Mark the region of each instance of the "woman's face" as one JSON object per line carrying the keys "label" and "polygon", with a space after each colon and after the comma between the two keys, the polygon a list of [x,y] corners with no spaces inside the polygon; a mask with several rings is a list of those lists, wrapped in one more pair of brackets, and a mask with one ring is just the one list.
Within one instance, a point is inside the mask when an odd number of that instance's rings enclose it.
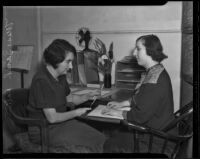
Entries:
{"label": "woman's face", "polygon": [[136,42],[136,46],[133,53],[133,56],[135,56],[137,60],[138,64],[145,67],[147,65],[148,59],[151,57],[149,56],[148,56],[146,52],[146,48],[143,44],[143,42],[144,41],[140,40]]}
{"label": "woman's face", "polygon": [[59,75],[66,74],[68,73],[66,72],[70,69],[72,69],[72,62],[74,59],[74,54],[72,52],[68,52],[66,55],[66,56],[63,62],[59,63],[57,68],[56,69],[56,70]]}

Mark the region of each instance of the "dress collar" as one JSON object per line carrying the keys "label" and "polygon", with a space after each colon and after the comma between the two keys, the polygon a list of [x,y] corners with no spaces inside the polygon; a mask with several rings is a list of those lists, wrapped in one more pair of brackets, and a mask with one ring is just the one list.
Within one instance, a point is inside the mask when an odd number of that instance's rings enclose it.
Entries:
{"label": "dress collar", "polygon": [[48,65],[44,64],[42,66],[44,73],[46,73],[46,74],[52,81],[59,82],[59,81],[55,79],[51,73],[50,73],[46,67]]}
{"label": "dress collar", "polygon": [[151,71],[151,70],[155,70],[161,67],[162,67],[164,66],[160,63],[156,64],[152,66],[146,70],[147,73]]}

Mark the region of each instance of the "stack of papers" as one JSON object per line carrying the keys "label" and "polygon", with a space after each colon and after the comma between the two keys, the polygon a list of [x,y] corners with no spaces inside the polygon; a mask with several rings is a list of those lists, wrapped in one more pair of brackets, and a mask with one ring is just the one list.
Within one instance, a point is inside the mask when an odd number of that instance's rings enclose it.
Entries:
{"label": "stack of papers", "polygon": [[[102,111],[107,108],[106,107],[105,105],[98,105],[94,110],[87,114],[89,115],[86,116],[90,116],[93,117],[91,116],[95,117],[110,118],[119,119],[123,120],[124,119],[122,115],[118,116],[115,116],[106,114],[102,114]],[[130,109],[130,107],[126,107],[119,109],[122,111],[126,110],[127,111],[131,110]]]}
{"label": "stack of papers", "polygon": [[87,87],[94,88],[100,88],[100,84],[87,84]]}
{"label": "stack of papers", "polygon": [[74,88],[72,87],[70,88],[71,92],[73,92],[79,90],[79,88]]}
{"label": "stack of papers", "polygon": [[[96,92],[96,88],[95,90],[87,89],[83,89],[85,90],[81,90],[79,91],[73,92],[73,94],[78,95],[82,95],[90,93],[95,93]],[[106,94],[110,93],[110,90],[102,90],[101,95],[102,96]]]}
{"label": "stack of papers", "polygon": [[97,91],[95,90],[91,90],[83,89],[85,90],[81,90],[79,91],[73,92],[73,94],[78,95],[82,95],[90,93],[93,93]]}

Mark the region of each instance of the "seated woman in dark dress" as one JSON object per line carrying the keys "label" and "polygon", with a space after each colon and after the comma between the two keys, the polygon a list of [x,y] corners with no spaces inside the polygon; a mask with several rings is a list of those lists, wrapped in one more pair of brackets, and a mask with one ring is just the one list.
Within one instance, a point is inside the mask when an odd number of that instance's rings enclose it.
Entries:
{"label": "seated woman in dark dress", "polygon": [[[123,117],[130,122],[134,121],[138,123],[143,124],[156,129],[162,129],[166,125],[169,120],[173,119],[173,115],[174,109],[172,88],[171,81],[169,76],[165,68],[160,62],[168,56],[163,54],[163,49],[160,41],[158,37],[154,35],[148,35],[139,37],[136,41],[136,46],[133,54],[136,58],[139,65],[143,66],[147,71],[141,75],[141,81],[137,85],[135,89],[135,93],[133,97],[129,100],[124,101],[120,102],[113,101],[108,103],[107,108],[104,113],[114,115],[112,114],[118,115],[122,112]],[[111,138],[107,140],[104,146],[104,152],[132,152],[133,148],[133,135],[131,132],[121,131],[117,131]],[[125,106],[130,106],[132,110],[123,112],[116,110]],[[143,137],[144,140],[148,138]]]}
{"label": "seated woman in dark dress", "polygon": [[[70,94],[70,89],[66,79],[66,75],[68,70],[72,68],[72,62],[75,58],[76,52],[75,48],[68,42],[64,40],[60,39],[55,39],[45,50],[43,56],[45,63],[37,73],[33,77],[30,89],[29,104],[29,110],[35,110],[33,111],[29,111],[29,116],[35,118],[39,118],[46,119],[49,123],[48,132],[49,130],[49,146],[55,150],[58,149],[61,153],[74,152],[96,152],[101,153],[103,148],[103,144],[105,140],[104,135],[99,132],[95,129],[73,118],[81,115],[85,113],[90,108],[81,108],[68,111],[67,110],[68,105],[67,102],[72,102],[77,105],[86,101],[93,96],[98,94],[98,92],[92,94],[82,95],[74,95]],[[37,127],[29,127],[29,135],[32,142],[36,143],[40,143],[40,136],[39,131]]]}

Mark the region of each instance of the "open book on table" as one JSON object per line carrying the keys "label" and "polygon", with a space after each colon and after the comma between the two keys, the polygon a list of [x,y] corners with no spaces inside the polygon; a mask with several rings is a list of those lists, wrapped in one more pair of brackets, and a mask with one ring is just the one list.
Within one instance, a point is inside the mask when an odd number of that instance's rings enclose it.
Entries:
{"label": "open book on table", "polygon": [[[92,117],[98,117],[107,118],[122,119],[123,120],[124,119],[122,115],[118,116],[110,115],[106,114],[102,114],[102,112],[105,108],[106,110],[106,105],[98,105],[96,108],[89,113],[88,114],[87,116]],[[123,110],[129,111],[130,109],[130,107],[124,107],[119,109],[121,110],[119,111],[125,111]]]}

